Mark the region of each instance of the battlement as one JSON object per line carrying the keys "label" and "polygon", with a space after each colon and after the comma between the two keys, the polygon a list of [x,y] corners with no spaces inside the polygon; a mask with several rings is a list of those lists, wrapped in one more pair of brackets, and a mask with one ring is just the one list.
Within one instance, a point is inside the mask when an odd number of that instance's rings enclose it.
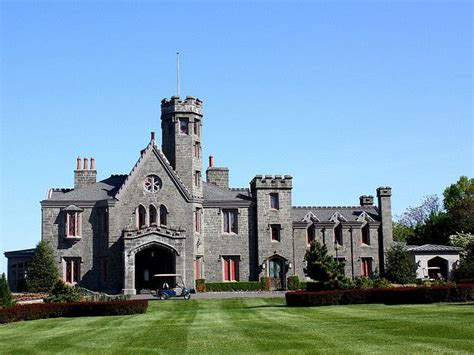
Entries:
{"label": "battlement", "polygon": [[185,100],[181,100],[178,96],[173,96],[169,99],[165,98],[161,101],[161,110],[162,114],[175,113],[175,112],[186,113],[192,113],[197,114],[202,116],[203,114],[202,110],[203,102],[199,99],[191,96],[187,96]]}
{"label": "battlement", "polygon": [[250,183],[252,189],[292,189],[292,176],[288,175],[256,175]]}

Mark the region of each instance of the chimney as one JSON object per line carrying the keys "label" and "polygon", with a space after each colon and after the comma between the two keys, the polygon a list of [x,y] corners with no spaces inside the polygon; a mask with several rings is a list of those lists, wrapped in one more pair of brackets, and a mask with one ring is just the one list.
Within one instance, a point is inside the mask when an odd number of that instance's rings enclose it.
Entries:
{"label": "chimney", "polygon": [[83,159],[83,165],[81,170],[81,158],[79,156],[77,160],[76,170],[74,170],[74,189],[76,189],[96,183],[96,177],[97,173],[95,169],[95,158],[90,158],[91,165],[89,170],[89,165],[88,163],[90,159],[86,158]]}
{"label": "chimney", "polygon": [[226,167],[214,167],[214,158],[213,155],[209,156],[209,166],[206,171],[206,181],[215,185],[222,188],[227,189],[229,188],[229,169]]}
{"label": "chimney", "polygon": [[151,141],[155,141],[155,132],[150,132],[151,134],[150,133],[151,137]]}
{"label": "chimney", "polygon": [[392,211],[391,210],[391,195],[392,195],[390,187],[377,187],[378,206],[381,222],[380,230],[381,234],[381,243],[379,243],[380,248],[384,251],[380,260],[380,271],[383,272],[384,270],[384,255],[388,248],[392,245],[393,241]]}
{"label": "chimney", "polygon": [[374,197],[372,196],[363,195],[359,197],[360,202],[360,206],[363,207],[373,206]]}

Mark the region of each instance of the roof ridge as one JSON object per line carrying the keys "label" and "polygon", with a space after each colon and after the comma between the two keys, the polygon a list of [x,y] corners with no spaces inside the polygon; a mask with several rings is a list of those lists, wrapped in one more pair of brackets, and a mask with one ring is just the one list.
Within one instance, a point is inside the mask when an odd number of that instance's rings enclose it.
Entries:
{"label": "roof ridge", "polygon": [[353,208],[360,209],[365,209],[369,207],[376,207],[374,206],[292,206],[292,208],[299,209],[318,209],[316,208],[323,209],[336,209],[334,208],[343,209],[355,209]]}

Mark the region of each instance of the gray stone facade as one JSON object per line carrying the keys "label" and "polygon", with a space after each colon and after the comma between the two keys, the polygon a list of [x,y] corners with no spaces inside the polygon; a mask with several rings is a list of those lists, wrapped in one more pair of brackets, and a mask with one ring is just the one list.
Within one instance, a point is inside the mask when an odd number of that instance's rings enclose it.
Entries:
{"label": "gray stone facade", "polygon": [[271,276],[273,288],[285,288],[288,276],[297,275],[304,280],[304,256],[310,237],[327,244],[330,254],[344,262],[347,277],[354,277],[382,271],[385,251],[392,241],[390,187],[377,188],[378,206],[373,206],[373,196],[360,196],[360,206],[348,207],[296,207],[292,205],[293,178],[288,175],[256,175],[246,188],[229,188],[229,168],[214,167],[212,158],[206,172],[206,182],[202,181],[202,157],[203,105],[199,99],[188,97],[184,100],[174,97],[162,101],[161,108],[162,148],[158,147],[152,132],[150,143],[140,153],[137,163],[128,175],[114,175],[102,181],[96,181],[95,162],[91,158],[91,167],[78,157],[73,189],[50,189],[47,198],[41,202],[42,214],[42,239],[49,241],[55,250],[58,269],[67,282],[79,284],[90,289],[111,292],[134,293],[157,287],[164,280],[154,274],[181,274],[189,287],[194,287],[196,278],[203,278],[210,282],[259,280],[261,276]]}

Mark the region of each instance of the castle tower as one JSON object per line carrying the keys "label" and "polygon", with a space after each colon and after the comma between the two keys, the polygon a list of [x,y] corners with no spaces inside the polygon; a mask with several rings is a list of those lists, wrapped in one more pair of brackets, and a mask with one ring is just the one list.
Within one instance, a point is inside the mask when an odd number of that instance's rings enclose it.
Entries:
{"label": "castle tower", "polygon": [[171,99],[162,99],[161,104],[162,150],[168,160],[192,195],[198,197],[202,197],[202,149],[201,144],[202,122],[202,101],[189,96],[183,101],[178,97],[172,95]]}

